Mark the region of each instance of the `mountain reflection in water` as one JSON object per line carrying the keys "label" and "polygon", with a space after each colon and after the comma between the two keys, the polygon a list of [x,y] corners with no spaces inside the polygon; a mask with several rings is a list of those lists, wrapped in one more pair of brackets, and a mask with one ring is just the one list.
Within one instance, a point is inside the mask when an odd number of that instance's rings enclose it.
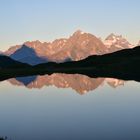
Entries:
{"label": "mountain reflection in water", "polygon": [[78,93],[82,95],[83,94],[96,89],[101,86],[105,84],[107,84],[112,87],[115,88],[119,86],[124,85],[125,81],[111,78],[91,78],[87,76],[78,74],[52,74],[52,75],[34,76],[22,77],[14,78],[7,80],[13,85],[20,86],[24,86],[30,89],[36,88],[39,89],[43,88],[45,86],[54,86],[58,88],[70,88],[74,90]]}

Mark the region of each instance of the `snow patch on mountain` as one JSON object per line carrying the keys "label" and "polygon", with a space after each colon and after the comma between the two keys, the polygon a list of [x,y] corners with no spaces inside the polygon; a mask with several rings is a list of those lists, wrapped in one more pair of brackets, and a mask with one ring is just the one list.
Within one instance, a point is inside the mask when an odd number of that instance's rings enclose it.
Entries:
{"label": "snow patch on mountain", "polygon": [[109,52],[112,52],[123,49],[132,48],[135,46],[133,45],[126,40],[122,35],[116,35],[112,33],[112,34],[109,35],[103,42],[105,46],[109,49]]}

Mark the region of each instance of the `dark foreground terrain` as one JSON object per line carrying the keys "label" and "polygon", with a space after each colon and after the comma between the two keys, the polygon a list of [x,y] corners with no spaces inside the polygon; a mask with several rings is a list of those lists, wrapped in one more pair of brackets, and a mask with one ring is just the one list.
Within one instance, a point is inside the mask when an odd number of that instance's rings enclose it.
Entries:
{"label": "dark foreground terrain", "polygon": [[[35,66],[31,66],[23,63],[16,62],[13,60],[9,58],[4,56],[0,56],[0,79],[1,81],[7,79],[17,77],[21,77],[35,75],[40,75],[56,73],[77,74],[81,74],[86,75],[90,77],[96,78],[97,77],[108,77],[126,80],[131,80],[140,81],[140,46],[139,46],[132,49],[126,49],[112,53],[98,56],[94,55],[87,58],[83,60],[78,61],[74,61],[62,63],[57,64],[59,63],[52,62],[40,64]],[[10,61],[10,66],[9,64]]]}

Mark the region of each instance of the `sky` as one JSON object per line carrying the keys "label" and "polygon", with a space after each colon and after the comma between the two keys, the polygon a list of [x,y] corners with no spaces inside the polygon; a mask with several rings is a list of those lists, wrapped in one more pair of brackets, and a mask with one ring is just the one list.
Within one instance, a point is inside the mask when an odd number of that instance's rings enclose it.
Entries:
{"label": "sky", "polygon": [[140,39],[140,7],[139,9],[140,4],[140,0],[0,0],[0,50],[5,50],[11,46],[24,43],[24,42],[29,41],[38,40],[47,42],[52,41],[58,38],[69,37],[74,32],[79,29],[85,32],[91,33],[98,37],[105,38],[111,33],[116,33],[114,34],[122,35],[130,41],[130,43],[136,44]]}

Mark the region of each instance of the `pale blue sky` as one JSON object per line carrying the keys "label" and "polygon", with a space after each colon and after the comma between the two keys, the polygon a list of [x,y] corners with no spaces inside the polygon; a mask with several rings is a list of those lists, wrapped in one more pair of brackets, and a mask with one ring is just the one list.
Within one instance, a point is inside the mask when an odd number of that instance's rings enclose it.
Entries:
{"label": "pale blue sky", "polygon": [[20,44],[28,40],[33,41],[31,40],[51,41],[57,38],[63,37],[67,37],[71,34],[78,29],[80,29],[86,32],[89,32],[99,37],[105,38],[108,34],[112,33],[121,34],[126,37],[129,41],[133,43],[137,43],[140,38],[140,0],[0,0],[0,50],[6,50],[10,45]]}

